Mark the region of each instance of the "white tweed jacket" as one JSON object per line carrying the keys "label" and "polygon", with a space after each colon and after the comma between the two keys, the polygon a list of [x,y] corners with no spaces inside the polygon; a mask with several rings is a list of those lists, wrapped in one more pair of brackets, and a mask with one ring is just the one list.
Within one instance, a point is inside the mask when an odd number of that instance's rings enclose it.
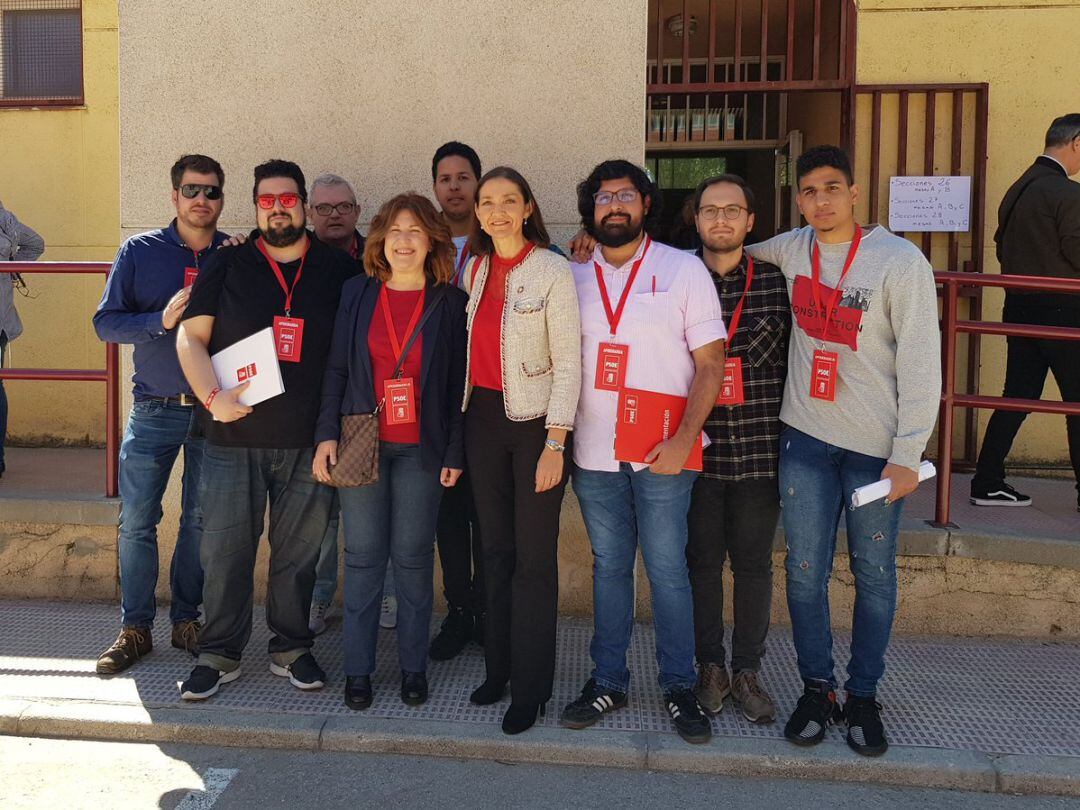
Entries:
{"label": "white tweed jacket", "polygon": [[[500,351],[506,416],[512,421],[525,421],[545,416],[545,427],[572,429],[581,386],[580,316],[575,283],[567,260],[552,251],[536,248],[507,274],[502,322]],[[474,260],[479,266],[467,268],[463,279],[466,292],[470,293],[467,314],[468,340],[466,382],[462,410],[467,408],[471,394],[471,359],[474,317],[488,277],[490,258],[485,256]]]}

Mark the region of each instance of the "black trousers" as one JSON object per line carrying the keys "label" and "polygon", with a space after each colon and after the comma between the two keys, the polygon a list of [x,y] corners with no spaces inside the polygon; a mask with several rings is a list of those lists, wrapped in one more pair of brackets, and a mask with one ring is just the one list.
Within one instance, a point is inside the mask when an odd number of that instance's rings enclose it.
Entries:
{"label": "black trousers", "polygon": [[475,613],[483,613],[485,609],[481,539],[469,470],[467,468],[456,485],[443,491],[437,520],[436,535],[443,580],[445,598],[450,607],[462,608]]}
{"label": "black trousers", "polygon": [[[1080,402],[1080,362],[1078,358],[1080,343],[1071,341],[1007,337],[1006,373],[1003,396],[1040,400],[1048,371],[1053,373],[1065,402]],[[989,420],[972,483],[972,489],[991,488],[1003,482],[1005,475],[1005,461],[1017,433],[1028,414],[1024,412],[995,411]],[[1080,327],[1080,311],[1029,308],[1007,302],[1003,319],[1009,322]],[[1080,491],[1080,416],[1067,416],[1066,421],[1070,458]]]}
{"label": "black trousers", "polygon": [[470,469],[481,530],[486,591],[485,659],[487,679],[498,682],[509,681],[514,703],[544,703],[551,697],[555,663],[558,590],[557,552],[561,507],[571,463],[569,445],[566,452],[563,478],[555,488],[542,493],[535,493],[535,470],[547,435],[543,418],[517,423],[506,418],[501,392],[474,388],[465,421],[466,459]]}
{"label": "black trousers", "polygon": [[734,609],[731,665],[732,671],[759,670],[770,622],[772,589],[772,546],[779,516],[778,479],[753,479],[736,482],[727,482],[699,476],[694,485],[688,519],[687,559],[693,596],[696,658],[700,664],[711,663],[725,665],[723,606],[723,571],[725,558],[729,558],[734,581],[733,605]]}

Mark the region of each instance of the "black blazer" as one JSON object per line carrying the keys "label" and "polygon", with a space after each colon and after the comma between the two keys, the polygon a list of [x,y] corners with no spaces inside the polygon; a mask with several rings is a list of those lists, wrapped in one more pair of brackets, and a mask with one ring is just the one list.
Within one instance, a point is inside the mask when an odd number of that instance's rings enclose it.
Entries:
{"label": "black blazer", "polygon": [[[464,469],[462,398],[464,390],[466,339],[465,313],[466,293],[454,286],[446,284],[439,301],[433,304],[437,287],[429,282],[425,298],[425,311],[435,306],[422,328],[422,346],[419,411],[421,464],[425,470],[437,471],[444,467]],[[369,276],[359,276],[349,280],[343,287],[322,387],[322,400],[315,431],[315,442],[340,439],[340,416],[373,412],[382,394],[382,381],[373,381],[367,338],[382,284]]]}
{"label": "black blazer", "polygon": [[[1068,178],[1063,168],[1054,160],[1041,155],[1006,192],[999,208],[999,227],[994,239],[999,245],[1003,273],[1079,279],[1080,275],[1080,185]],[[1029,305],[1067,308],[1075,312],[1080,310],[1080,296],[1064,293],[1033,293],[1011,290],[1006,292],[1006,300]]]}

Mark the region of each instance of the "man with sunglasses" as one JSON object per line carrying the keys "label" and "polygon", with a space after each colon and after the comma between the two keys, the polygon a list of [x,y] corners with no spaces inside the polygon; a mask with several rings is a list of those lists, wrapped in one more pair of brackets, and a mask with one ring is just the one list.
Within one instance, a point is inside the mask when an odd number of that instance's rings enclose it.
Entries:
{"label": "man with sunglasses", "polygon": [[[594,632],[590,650],[594,668],[579,697],[562,709],[561,724],[578,730],[595,724],[606,713],[626,706],[630,677],[626,658],[633,630],[635,559],[640,546],[651,588],[660,685],[664,693],[664,703],[679,734],[688,742],[703,743],[711,739],[711,726],[695,695],[693,604],[686,560],[687,516],[696,472],[685,468],[720,389],[723,374],[725,326],[716,292],[706,267],[694,256],[651,240],[647,231],[658,220],[660,196],[656,185],[641,168],[621,159],[600,163],[578,187],[578,206],[584,228],[599,242],[591,261],[571,264],[577,286],[582,328],[582,390],[574,425],[574,468],[572,478],[594,554]],[[671,426],[670,437],[642,455],[643,464],[617,459],[614,448],[623,389],[637,389],[687,399],[681,422]]]}
{"label": "man with sunglasses", "polygon": [[121,595],[121,630],[115,642],[99,656],[97,673],[110,676],[126,669],[151,651],[158,569],[157,526],[162,516],[162,498],[177,456],[184,450],[181,521],[170,568],[172,646],[194,653],[200,629],[198,619],[203,587],[203,573],[199,557],[201,522],[197,494],[204,449],[203,440],[192,434],[195,402],[176,355],[176,327],[188,303],[191,284],[212,253],[227,237],[215,229],[223,207],[224,173],[219,163],[210,157],[194,154],[181,157],[171,168],[172,201],[177,215],[168,227],[130,237],[119,249],[93,322],[100,340],[134,345],[134,401],[120,451],[119,488],[122,504],[118,542]]}
{"label": "man with sunglasses", "polygon": [[[725,380],[704,429],[712,442],[703,452],[703,469],[694,484],[688,521],[687,559],[694,602],[695,651],[699,669],[695,693],[706,712],[718,714],[728,693],[746,720],[760,724],[774,720],[776,705],[758,678],[770,621],[772,593],[772,550],[779,514],[777,471],[779,413],[784,385],[791,318],[786,283],[778,267],[748,258],[742,247],[754,224],[754,194],[742,177],[726,174],[704,179],[693,196],[694,223],[703,246],[696,252],[709,269],[728,323]],[[734,616],[731,640],[731,673],[729,677],[724,641],[723,571],[726,557],[734,580]]]}
{"label": "man with sunglasses", "polygon": [[[222,248],[196,281],[176,342],[180,363],[201,406],[206,437],[202,507],[204,536],[201,558],[206,575],[203,603],[207,622],[200,638],[198,663],[180,689],[183,700],[203,700],[240,675],[240,659],[251,633],[255,561],[268,499],[270,558],[265,617],[273,635],[269,641],[270,670],[303,691],[322,688],[326,677],[311,653],[313,636],[308,623],[319,548],[328,526],[334,491],[317,483],[312,474],[314,426],[321,398],[321,386],[342,284],[358,270],[346,253],[328,246],[305,228],[307,195],[303,173],[295,163],[273,159],[256,167],[253,193],[257,226],[243,245]],[[265,328],[272,328],[285,393],[249,407],[238,401],[247,384],[222,391],[211,366],[210,356]]]}

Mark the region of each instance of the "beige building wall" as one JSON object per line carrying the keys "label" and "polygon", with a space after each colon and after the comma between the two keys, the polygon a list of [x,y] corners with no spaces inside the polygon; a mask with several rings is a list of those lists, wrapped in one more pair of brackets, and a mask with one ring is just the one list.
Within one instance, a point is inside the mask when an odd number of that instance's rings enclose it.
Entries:
{"label": "beige building wall", "polygon": [[[84,105],[70,107],[0,108],[0,200],[25,223],[42,234],[47,245],[42,261],[112,261],[119,242],[119,133],[117,65],[117,0],[83,0]],[[10,365],[19,367],[104,369],[105,354],[90,321],[103,289],[104,276],[27,275],[30,297],[16,296],[16,305],[25,324],[25,334],[11,346]],[[104,441],[105,387],[99,383],[15,381],[6,383],[10,401],[9,435],[14,443],[98,443]],[[0,0],[0,11],[12,5]]]}
{"label": "beige building wall", "polygon": [[[487,168],[506,162],[521,170],[531,183],[553,236],[564,243],[578,228],[574,188],[596,163],[611,156],[643,161],[647,0],[549,0],[496,5],[480,0],[372,0],[365,2],[318,0],[290,4],[200,0],[179,4],[164,0],[121,0],[120,11],[121,220],[124,236],[161,225],[172,216],[167,168],[182,152],[201,151],[221,160],[226,174],[226,200],[221,227],[233,231],[252,228],[251,178],[254,165],[273,156],[296,160],[310,179],[323,170],[343,174],[357,185],[365,224],[383,200],[403,190],[431,191],[430,157],[439,144],[455,138],[475,146]],[[588,599],[591,558],[576,504],[564,511],[561,576],[564,594]],[[163,549],[174,543],[180,490],[174,475],[161,534]]]}
{"label": "beige building wall", "polygon": [[[982,235],[987,272],[999,272],[992,237],[997,224],[997,207],[1006,190],[1041,151],[1046,128],[1056,116],[1080,110],[1076,89],[1080,76],[1075,57],[1080,27],[1080,5],[1070,0],[859,0],[857,73],[859,83],[990,83],[986,230]],[[1012,461],[1068,463],[1064,418],[1034,414],[1027,419],[1013,447]],[[1005,338],[984,337],[980,393],[1000,396],[1004,377]],[[984,319],[1000,319],[1003,295],[988,289],[984,307]],[[1051,377],[1045,387],[1044,398],[1059,400],[1061,395]],[[990,411],[979,413],[981,429],[985,427]]]}

